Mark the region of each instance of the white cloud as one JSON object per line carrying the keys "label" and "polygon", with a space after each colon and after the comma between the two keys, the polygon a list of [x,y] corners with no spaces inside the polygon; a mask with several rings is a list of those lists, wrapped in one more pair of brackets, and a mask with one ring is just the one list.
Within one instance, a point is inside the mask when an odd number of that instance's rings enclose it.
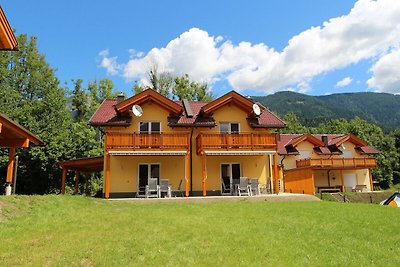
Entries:
{"label": "white cloud", "polygon": [[154,48],[146,54],[136,54],[126,63],[118,63],[116,57],[103,56],[102,66],[107,69],[109,74],[120,74],[128,80],[142,79],[151,65],[156,64],[163,70],[171,72],[178,75],[188,73],[193,79],[212,83],[225,78],[235,90],[251,89],[267,93],[274,92],[286,87],[296,88],[297,91],[306,92],[310,89],[310,83],[315,76],[324,73],[352,64],[364,59],[379,57],[384,55],[400,41],[400,5],[398,0],[358,0],[348,15],[330,19],[318,27],[313,27],[291,38],[283,51],[279,52],[263,43],[253,44],[246,42],[235,44],[228,40],[224,40],[221,36],[211,36],[204,30],[193,28],[171,41],[164,48]]}
{"label": "white cloud", "polygon": [[382,57],[372,66],[371,70],[373,75],[367,82],[369,87],[377,89],[377,91],[398,94],[400,94],[400,49],[394,49],[389,53]]}
{"label": "white cloud", "polygon": [[108,57],[109,53],[109,51],[107,50],[103,50],[99,52],[99,56],[103,57],[102,58],[100,65],[100,66],[105,68],[106,69],[108,74],[113,75],[117,75],[119,72],[121,68],[121,67],[117,62],[117,57]]}
{"label": "white cloud", "polygon": [[352,83],[353,79],[349,77],[345,77],[345,78],[337,82],[335,86],[337,88],[345,87]]}

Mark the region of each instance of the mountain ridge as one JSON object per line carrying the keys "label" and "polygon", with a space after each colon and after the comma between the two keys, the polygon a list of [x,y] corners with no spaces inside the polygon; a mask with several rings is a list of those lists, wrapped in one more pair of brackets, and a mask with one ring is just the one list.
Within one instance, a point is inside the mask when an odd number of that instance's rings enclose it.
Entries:
{"label": "mountain ridge", "polygon": [[297,116],[302,124],[309,127],[314,127],[321,123],[327,122],[332,119],[338,119],[343,118],[349,120],[357,116],[369,122],[377,124],[385,131],[390,131],[400,127],[400,95],[395,95],[387,93],[362,92],[348,93],[339,93],[321,96],[312,96],[295,92],[287,91],[282,91],[271,95],[265,96],[256,96],[252,97],[253,100],[262,104],[282,118],[289,112],[294,112]]}

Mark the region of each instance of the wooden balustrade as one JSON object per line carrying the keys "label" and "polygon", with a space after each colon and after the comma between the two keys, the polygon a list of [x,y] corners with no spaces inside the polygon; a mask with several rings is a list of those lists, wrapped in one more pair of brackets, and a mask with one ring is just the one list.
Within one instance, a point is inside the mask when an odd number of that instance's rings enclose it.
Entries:
{"label": "wooden balustrade", "polygon": [[227,150],[248,149],[252,150],[257,149],[276,149],[277,145],[277,134],[273,133],[230,133],[201,133],[196,137],[197,147],[197,153],[205,149],[216,149]]}
{"label": "wooden balustrade", "polygon": [[305,167],[326,168],[371,168],[376,166],[376,158],[337,158],[325,159],[319,158],[315,159],[307,158],[308,159],[297,160],[296,163],[297,168]]}
{"label": "wooden balustrade", "polygon": [[121,133],[107,132],[105,144],[107,149],[118,149],[118,148],[135,150],[140,149],[158,149],[162,150],[175,149],[183,149],[188,150],[190,143],[190,137],[189,133],[153,133],[149,134],[145,133]]}

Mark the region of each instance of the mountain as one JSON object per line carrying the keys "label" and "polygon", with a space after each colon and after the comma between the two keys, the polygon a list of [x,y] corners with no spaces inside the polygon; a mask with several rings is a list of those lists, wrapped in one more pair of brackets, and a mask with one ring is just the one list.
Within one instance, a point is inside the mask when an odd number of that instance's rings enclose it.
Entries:
{"label": "mountain", "polygon": [[281,117],[290,112],[295,112],[301,123],[306,126],[316,126],[320,123],[328,121],[335,118],[344,118],[349,120],[357,116],[369,122],[377,124],[387,132],[396,128],[400,128],[400,95],[396,95],[384,93],[361,92],[359,93],[345,93],[322,96],[312,96],[288,91],[284,91],[266,96],[255,96],[251,98],[255,101],[259,102]]}

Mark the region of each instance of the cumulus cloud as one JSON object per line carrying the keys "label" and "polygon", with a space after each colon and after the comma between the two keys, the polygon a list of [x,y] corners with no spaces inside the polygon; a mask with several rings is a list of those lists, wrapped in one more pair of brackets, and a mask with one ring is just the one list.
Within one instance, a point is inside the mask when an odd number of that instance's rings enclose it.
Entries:
{"label": "cumulus cloud", "polygon": [[99,52],[99,56],[103,57],[102,58],[100,65],[102,67],[106,69],[108,74],[111,75],[117,75],[119,72],[121,68],[121,65],[117,63],[117,57],[108,57],[109,53],[109,51],[107,50],[103,50]]}
{"label": "cumulus cloud", "polygon": [[345,87],[352,83],[353,79],[349,77],[345,77],[345,78],[337,82],[335,86],[337,88]]}
{"label": "cumulus cloud", "polygon": [[400,49],[394,49],[389,53],[380,58],[371,68],[372,76],[367,82],[368,86],[375,89],[380,92],[385,92],[397,94],[400,94]]}
{"label": "cumulus cloud", "polygon": [[[234,89],[240,91],[246,89],[256,90],[266,93],[271,93],[287,87],[294,88],[298,91],[307,92],[310,88],[310,83],[315,76],[356,63],[361,60],[371,58],[378,58],[385,55],[391,48],[397,45],[400,39],[400,6],[398,0],[358,0],[347,15],[331,19],[320,26],[311,28],[291,38],[285,48],[280,52],[263,43],[253,44],[244,41],[234,45],[230,40],[225,40],[220,36],[211,36],[204,30],[193,28],[168,43],[165,47],[151,49],[148,53],[132,56],[127,63],[118,63],[116,57],[109,57],[108,53],[103,55],[102,66],[107,69],[109,74],[120,74],[128,80],[142,79],[149,68],[155,64],[162,70],[171,72],[177,75],[187,73],[194,79],[198,81],[205,81],[211,84],[216,81],[226,79]],[[370,86],[377,87],[372,81]]]}

